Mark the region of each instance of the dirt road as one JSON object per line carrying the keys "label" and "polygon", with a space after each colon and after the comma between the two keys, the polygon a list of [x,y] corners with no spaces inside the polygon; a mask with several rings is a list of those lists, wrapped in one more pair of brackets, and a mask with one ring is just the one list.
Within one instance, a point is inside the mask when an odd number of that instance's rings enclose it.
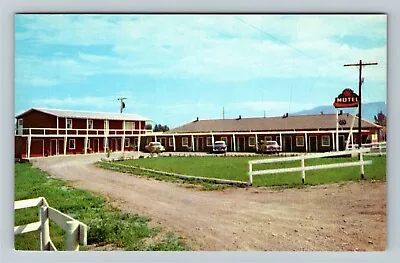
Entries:
{"label": "dirt road", "polygon": [[171,230],[184,237],[186,242],[195,250],[201,250],[304,251],[367,251],[386,250],[386,182],[368,182],[327,185],[298,189],[275,190],[264,188],[234,188],[222,191],[200,191],[177,184],[159,181],[101,169],[94,166],[93,162],[98,160],[105,155],[92,155],[90,156],[76,156],[41,158],[33,161],[35,166],[50,173],[54,177],[69,181],[73,186],[102,194],[110,198],[114,205],[122,210],[151,217],[154,224]]}

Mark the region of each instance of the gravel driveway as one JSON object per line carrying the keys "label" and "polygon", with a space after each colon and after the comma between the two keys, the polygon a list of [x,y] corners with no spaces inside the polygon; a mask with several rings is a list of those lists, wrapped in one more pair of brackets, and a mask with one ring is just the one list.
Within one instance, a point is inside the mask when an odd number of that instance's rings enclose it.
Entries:
{"label": "gravel driveway", "polygon": [[32,161],[34,166],[46,171],[55,177],[69,182],[75,187],[88,190],[109,197],[114,206],[128,212],[149,216],[152,220],[151,224],[163,227],[184,237],[186,242],[195,250],[243,250],[272,251],[276,250],[287,251],[370,251],[386,249],[386,182],[350,182],[343,184],[322,185],[303,189],[293,189],[277,190],[265,188],[232,188],[222,191],[200,191],[183,185],[149,179],[97,168],[93,163],[105,157],[104,153],[84,156],[69,156],[37,158]]}

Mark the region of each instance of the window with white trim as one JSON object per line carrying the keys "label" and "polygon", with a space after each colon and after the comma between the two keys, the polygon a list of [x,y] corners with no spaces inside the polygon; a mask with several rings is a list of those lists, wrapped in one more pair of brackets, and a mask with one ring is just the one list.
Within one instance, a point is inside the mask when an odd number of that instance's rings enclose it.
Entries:
{"label": "window with white trim", "polygon": [[272,136],[266,136],[264,137],[265,141],[272,141]]}
{"label": "window with white trim", "polygon": [[173,146],[173,137],[170,137],[169,140],[169,146]]}
{"label": "window with white trim", "polygon": [[88,127],[86,128],[90,129],[93,129],[93,120],[88,120]]}
{"label": "window with white trim", "polygon": [[330,146],[330,136],[324,135],[326,136],[322,136],[322,146]]}
{"label": "window with white trim", "polygon": [[130,147],[130,138],[125,138],[125,147]]}
{"label": "window with white trim", "polygon": [[126,121],[125,124],[125,130],[133,130],[135,129],[135,125],[134,122],[128,121]]}
{"label": "window with white trim", "polygon": [[72,119],[67,119],[67,129],[72,129]]}
{"label": "window with white trim", "polygon": [[256,142],[256,138],[254,137],[249,137],[249,146],[255,146]]}
{"label": "window with white trim", "polygon": [[221,137],[221,141],[224,141],[226,145],[227,143],[228,145],[228,141],[227,137]]}
{"label": "window with white trim", "polygon": [[189,141],[187,137],[182,137],[182,146],[188,146],[188,141]]}
{"label": "window with white trim", "polygon": [[75,149],[75,139],[69,139],[68,143],[69,149]]}
{"label": "window with white trim", "polygon": [[296,136],[296,146],[299,147],[304,146],[304,136]]}
{"label": "window with white trim", "polygon": [[212,143],[212,137],[207,137],[207,146],[213,146]]}

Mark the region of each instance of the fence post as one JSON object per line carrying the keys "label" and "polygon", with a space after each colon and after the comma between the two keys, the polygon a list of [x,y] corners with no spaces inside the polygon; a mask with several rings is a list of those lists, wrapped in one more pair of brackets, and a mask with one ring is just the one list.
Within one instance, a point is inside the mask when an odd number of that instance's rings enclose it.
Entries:
{"label": "fence post", "polygon": [[[364,166],[362,163],[360,167],[361,179],[364,179]],[[360,162],[363,162],[363,156],[362,149],[363,148],[359,149],[360,153]]]}
{"label": "fence post", "polygon": [[381,147],[381,142],[378,142],[379,152],[379,156],[382,156]]}
{"label": "fence post", "polygon": [[301,164],[302,172],[301,170],[302,174],[302,184],[306,183],[305,182],[305,164],[304,155],[303,154],[301,160]]}
{"label": "fence post", "polygon": [[41,224],[40,233],[39,231],[40,246],[40,250],[42,251],[46,250],[50,250],[50,238],[49,225],[48,210],[47,206],[43,206],[43,204],[39,209],[39,216]]}
{"label": "fence post", "polygon": [[253,181],[252,172],[252,164],[249,160],[249,185],[251,186]]}
{"label": "fence post", "polygon": [[67,226],[66,237],[66,250],[69,251],[78,251],[79,249],[79,235],[78,237],[79,231],[79,222],[74,220],[75,221],[70,221],[66,222]]}

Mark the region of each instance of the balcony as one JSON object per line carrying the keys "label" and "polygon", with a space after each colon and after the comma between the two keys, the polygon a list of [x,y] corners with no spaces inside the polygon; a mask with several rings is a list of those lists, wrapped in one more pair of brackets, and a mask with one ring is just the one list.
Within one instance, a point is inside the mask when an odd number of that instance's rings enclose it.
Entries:
{"label": "balcony", "polygon": [[152,133],[152,130],[134,129],[130,130],[116,129],[81,129],[49,128],[24,128],[22,129],[15,129],[15,136],[58,136],[66,136],[64,135],[72,136],[76,135],[87,136],[85,135],[94,136],[100,136],[104,135],[108,136],[119,135],[137,135],[141,134],[142,135]]}

